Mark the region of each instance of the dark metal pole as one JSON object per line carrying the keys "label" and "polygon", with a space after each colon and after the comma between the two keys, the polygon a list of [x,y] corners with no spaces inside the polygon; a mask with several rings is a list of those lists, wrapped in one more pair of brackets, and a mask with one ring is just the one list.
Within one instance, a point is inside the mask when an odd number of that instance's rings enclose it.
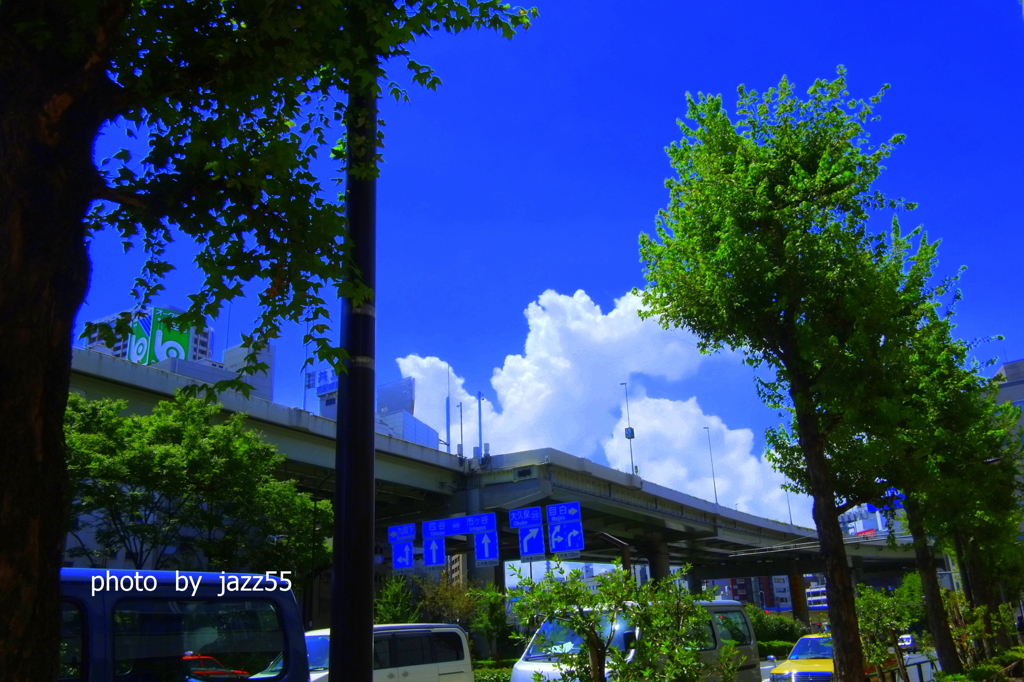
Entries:
{"label": "dark metal pole", "polygon": [[[339,376],[335,470],[336,474],[330,653],[331,667],[337,677],[352,682],[373,682],[374,528],[374,456],[375,314],[373,295],[355,307],[345,298],[342,307],[343,342],[348,353],[347,372]],[[346,245],[366,287],[375,290],[376,129],[377,109],[375,81],[354,84],[349,97],[346,125],[348,140],[348,165],[346,169],[346,206],[348,222]]]}

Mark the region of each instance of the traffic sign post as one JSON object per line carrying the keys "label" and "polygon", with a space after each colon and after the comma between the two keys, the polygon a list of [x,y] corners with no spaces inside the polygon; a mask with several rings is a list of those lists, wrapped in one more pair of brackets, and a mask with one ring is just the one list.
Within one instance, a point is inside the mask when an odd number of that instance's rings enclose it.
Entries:
{"label": "traffic sign post", "polygon": [[446,558],[445,541],[442,536],[437,538],[425,539],[423,548],[424,556],[424,566],[428,568],[439,568],[445,566]]}
{"label": "traffic sign post", "polygon": [[390,543],[413,542],[416,538],[416,523],[409,523],[400,525],[392,526],[388,527],[388,539]]}
{"label": "traffic sign post", "polygon": [[397,542],[392,544],[392,568],[396,571],[402,571],[411,570],[414,565],[413,542]]}
{"label": "traffic sign post", "polygon": [[581,520],[580,502],[571,502],[551,505],[547,505],[546,509],[547,513],[547,521],[549,525]]}
{"label": "traffic sign post", "polygon": [[519,528],[519,544],[521,561],[543,560],[545,557],[544,534],[541,526],[528,527]]}
{"label": "traffic sign post", "polygon": [[474,545],[477,567],[498,566],[500,562],[499,557],[498,539],[496,531],[489,531],[474,534]]}
{"label": "traffic sign post", "polygon": [[584,549],[582,522],[578,521],[569,521],[565,522],[549,524],[549,546],[552,552],[560,555],[564,558],[578,558],[580,551]]}
{"label": "traffic sign post", "polygon": [[541,526],[543,523],[541,507],[535,507],[512,510],[509,511],[509,521],[510,527],[514,529],[528,527]]}
{"label": "traffic sign post", "polygon": [[453,535],[465,535],[497,530],[496,521],[496,514],[492,512],[462,517],[459,517],[423,522],[423,536],[424,540],[431,538],[440,538]]}

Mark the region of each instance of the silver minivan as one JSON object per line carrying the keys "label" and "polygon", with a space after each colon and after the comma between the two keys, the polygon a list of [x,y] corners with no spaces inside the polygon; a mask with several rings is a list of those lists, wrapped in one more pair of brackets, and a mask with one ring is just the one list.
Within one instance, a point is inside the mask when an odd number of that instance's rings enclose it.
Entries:
{"label": "silver minivan", "polygon": [[[736,675],[736,682],[760,682],[761,678],[758,650],[752,626],[742,604],[732,600],[718,600],[709,602],[699,602],[710,613],[705,632],[705,645],[702,649],[702,657],[708,664],[717,665],[722,646],[731,641],[736,645],[738,653],[745,658]],[[532,682],[536,673],[541,673],[546,680],[556,681],[561,678],[556,663],[558,653],[577,652],[582,640],[577,634],[557,623],[546,621],[534,636],[523,655],[513,668],[511,682]],[[624,650],[628,650],[638,634],[621,616],[618,623],[608,624],[613,630],[612,645]],[[545,642],[542,649],[539,642]]]}
{"label": "silver minivan", "polygon": [[[374,624],[373,682],[475,682],[466,632],[457,625],[443,624]],[[314,682],[329,682],[330,675],[326,667],[330,629],[307,631],[306,640],[310,653],[310,679]],[[324,652],[317,658],[316,652]]]}

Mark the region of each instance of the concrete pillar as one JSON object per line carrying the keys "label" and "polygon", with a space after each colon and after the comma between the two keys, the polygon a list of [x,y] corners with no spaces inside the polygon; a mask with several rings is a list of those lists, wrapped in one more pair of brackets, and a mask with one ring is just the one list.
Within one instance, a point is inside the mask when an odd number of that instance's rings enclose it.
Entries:
{"label": "concrete pillar", "polygon": [[644,541],[635,543],[640,553],[647,558],[649,566],[651,580],[657,580],[670,577],[671,573],[669,562],[669,551],[668,544],[659,534],[645,538]]}
{"label": "concrete pillar", "polygon": [[671,577],[671,570],[669,562],[669,551],[667,542],[659,541],[652,544],[645,553],[649,563],[650,572],[652,581]]}
{"label": "concrete pillar", "polygon": [[802,572],[795,568],[791,568],[788,575],[793,611],[793,617],[808,626],[810,625],[809,611],[807,606],[805,586]]}

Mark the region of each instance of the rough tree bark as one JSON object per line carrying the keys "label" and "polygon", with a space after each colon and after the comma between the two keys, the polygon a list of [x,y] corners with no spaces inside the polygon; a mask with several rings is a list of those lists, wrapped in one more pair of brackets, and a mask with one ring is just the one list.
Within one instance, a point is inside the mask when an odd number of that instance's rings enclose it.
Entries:
{"label": "rough tree bark", "polygon": [[[0,433],[4,434],[0,457],[5,473],[0,478],[0,650],[0,681],[35,682],[57,679],[59,658],[59,576],[67,528],[68,486],[62,425],[69,387],[72,335],[76,314],[86,295],[90,273],[83,219],[97,191],[97,176],[93,161],[93,142],[103,122],[105,69],[101,53],[107,48],[101,25],[90,43],[77,54],[71,41],[82,36],[68,34],[73,9],[44,2],[5,2],[0,9]],[[41,51],[32,47],[32,34],[24,22],[33,20],[71,47],[66,50]]]}
{"label": "rough tree bark", "polygon": [[950,629],[943,602],[934,563],[934,553],[928,543],[928,539],[922,522],[920,505],[912,496],[908,496],[903,503],[913,541],[917,569],[921,579],[929,628],[933,638],[938,659],[943,671],[951,674],[962,673],[962,667]]}
{"label": "rough tree bark", "polygon": [[812,513],[816,526],[825,567],[826,591],[832,635],[836,682],[862,682],[865,678],[863,650],[856,616],[855,593],[841,529],[839,523],[829,466],[824,451],[825,440],[821,431],[820,418],[811,397],[811,383],[803,372],[791,371],[791,395],[799,428],[799,444],[805,458],[813,503]]}

